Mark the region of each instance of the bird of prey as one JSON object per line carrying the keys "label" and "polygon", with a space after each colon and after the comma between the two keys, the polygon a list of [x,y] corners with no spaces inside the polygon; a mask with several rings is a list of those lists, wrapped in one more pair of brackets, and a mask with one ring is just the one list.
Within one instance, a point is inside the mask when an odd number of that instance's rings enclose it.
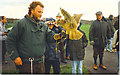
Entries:
{"label": "bird of prey", "polygon": [[59,23],[64,30],[66,30],[66,34],[69,34],[69,38],[72,40],[79,40],[83,35],[83,33],[78,30],[77,30],[79,22],[80,24],[80,19],[83,14],[75,14],[72,16],[66,11],[64,9],[60,8],[61,12],[64,17],[64,19],[59,20]]}

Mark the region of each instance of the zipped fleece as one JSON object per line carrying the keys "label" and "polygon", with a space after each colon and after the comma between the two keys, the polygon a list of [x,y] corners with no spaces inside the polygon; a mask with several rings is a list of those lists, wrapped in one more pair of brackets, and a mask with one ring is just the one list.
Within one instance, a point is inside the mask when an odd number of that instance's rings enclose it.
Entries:
{"label": "zipped fleece", "polygon": [[42,22],[38,22],[38,23],[36,22],[31,18],[27,15],[24,15],[26,16],[22,19],[16,22],[13,28],[10,33],[9,33],[7,38],[6,41],[6,46],[7,50],[10,55],[10,56],[13,60],[17,57],[25,58],[34,57],[40,57],[44,55],[45,50],[47,41],[51,42],[55,42],[55,41],[53,37],[54,36],[54,32],[50,30],[46,24]]}

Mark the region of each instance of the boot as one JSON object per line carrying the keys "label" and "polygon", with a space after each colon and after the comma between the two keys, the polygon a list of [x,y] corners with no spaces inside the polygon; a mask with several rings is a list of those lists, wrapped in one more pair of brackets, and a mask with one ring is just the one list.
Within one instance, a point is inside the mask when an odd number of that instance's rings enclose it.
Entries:
{"label": "boot", "polygon": [[108,68],[106,67],[102,64],[100,64],[99,67],[105,70]]}
{"label": "boot", "polygon": [[104,67],[102,63],[103,57],[99,57],[100,59],[100,63],[99,67],[105,70],[107,69],[105,66]]}
{"label": "boot", "polygon": [[97,64],[94,64],[93,69],[96,70],[98,69]]}

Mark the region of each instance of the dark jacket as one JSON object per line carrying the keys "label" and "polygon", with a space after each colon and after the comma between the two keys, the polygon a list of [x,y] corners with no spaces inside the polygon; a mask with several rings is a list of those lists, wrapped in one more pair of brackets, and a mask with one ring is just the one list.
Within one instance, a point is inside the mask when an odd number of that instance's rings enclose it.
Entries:
{"label": "dark jacket", "polygon": [[118,20],[114,23],[114,27],[116,30],[119,29],[119,21]]}
{"label": "dark jacket", "polygon": [[85,34],[82,30],[78,30],[83,33],[82,39],[81,37],[79,40],[73,40],[67,39],[67,44],[70,55],[70,60],[79,60],[77,61],[82,60],[84,60],[85,52],[85,47],[87,46],[88,42],[87,38]]}
{"label": "dark jacket", "polygon": [[107,39],[110,39],[110,30],[106,22],[104,21],[95,20],[91,25],[90,29],[89,30],[89,39],[90,41],[94,41],[94,43],[93,47],[100,48],[104,48],[105,47],[107,42],[106,43]]}
{"label": "dark jacket", "polygon": [[118,43],[118,45],[116,45],[116,48],[118,52],[119,50],[119,29],[117,32],[117,38],[116,43]]}
{"label": "dark jacket", "polygon": [[[50,41],[48,42],[53,42],[55,41],[53,37],[54,36],[54,32],[52,32],[46,24],[42,22],[35,22],[32,18],[27,15],[24,18],[16,22],[12,30],[11,29],[11,33],[10,31],[6,40],[6,45],[8,52],[13,60],[17,57],[21,57],[23,61],[24,58],[35,57],[39,57],[43,56],[45,51],[46,45],[47,42]],[[39,30],[38,28],[39,26]]]}
{"label": "dark jacket", "polygon": [[110,36],[113,37],[114,33],[113,25],[112,20],[108,19],[107,21],[110,31]]}
{"label": "dark jacket", "polygon": [[[57,46],[57,55],[56,53],[56,49],[55,51],[56,47],[56,42],[52,43],[47,43],[45,54],[45,60],[59,60],[60,56],[60,52],[58,44]],[[59,25],[59,27],[54,26],[52,29],[52,31],[53,31],[58,34],[59,33],[63,30],[62,29]]]}

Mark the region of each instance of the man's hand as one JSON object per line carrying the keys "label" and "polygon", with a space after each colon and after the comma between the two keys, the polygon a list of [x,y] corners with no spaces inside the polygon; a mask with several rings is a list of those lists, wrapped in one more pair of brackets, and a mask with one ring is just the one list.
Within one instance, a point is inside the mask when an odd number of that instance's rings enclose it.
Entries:
{"label": "man's hand", "polygon": [[20,57],[18,57],[14,60],[15,64],[20,65],[22,65],[22,61]]}
{"label": "man's hand", "polygon": [[60,34],[56,34],[54,35],[54,39],[57,40],[63,38],[67,37],[66,36],[66,33],[62,31]]}
{"label": "man's hand", "polygon": [[2,33],[3,36],[8,34],[5,32]]}
{"label": "man's hand", "polygon": [[90,45],[94,45],[94,41],[90,41]]}

